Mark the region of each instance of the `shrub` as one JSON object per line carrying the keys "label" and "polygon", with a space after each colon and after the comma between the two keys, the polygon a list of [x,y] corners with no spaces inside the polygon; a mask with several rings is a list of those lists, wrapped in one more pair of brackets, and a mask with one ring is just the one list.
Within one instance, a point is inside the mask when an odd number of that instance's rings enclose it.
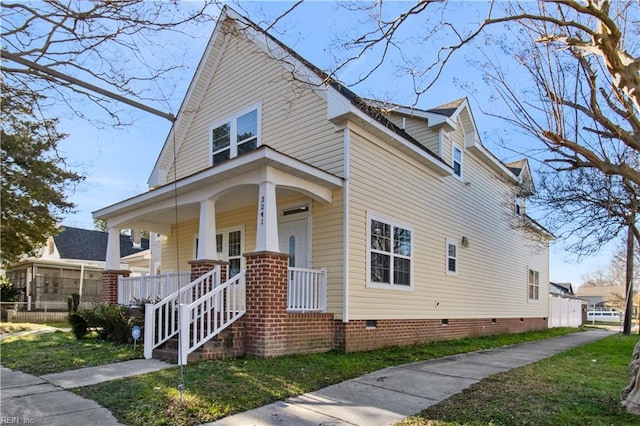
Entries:
{"label": "shrub", "polygon": [[84,317],[81,312],[73,312],[68,315],[68,320],[71,326],[74,336],[79,340],[83,338],[88,333],[89,325],[87,321]]}
{"label": "shrub", "polygon": [[122,305],[106,304],[97,304],[94,309],[95,320],[99,328],[97,336],[101,339],[123,343],[127,343],[131,338],[131,329],[135,323],[134,318],[130,315],[127,307]]}
{"label": "shrub", "polygon": [[69,319],[74,335],[77,339],[82,339],[91,328],[97,331],[99,339],[123,343],[127,343],[132,340],[131,333],[132,327],[142,321],[135,318],[127,307],[123,305],[105,304],[98,304],[92,309],[85,309],[74,312],[69,315]]}
{"label": "shrub", "polygon": [[18,296],[21,291],[13,286],[9,279],[4,276],[0,277],[0,302],[13,302],[17,301]]}

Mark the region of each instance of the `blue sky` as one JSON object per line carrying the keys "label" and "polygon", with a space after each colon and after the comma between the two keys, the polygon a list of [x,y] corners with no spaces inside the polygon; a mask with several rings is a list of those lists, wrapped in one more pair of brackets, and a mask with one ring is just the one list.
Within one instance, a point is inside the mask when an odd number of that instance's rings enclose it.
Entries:
{"label": "blue sky", "polygon": [[[167,120],[123,106],[123,110],[133,118],[133,124],[122,129],[98,128],[78,118],[63,116],[60,129],[70,136],[59,147],[72,166],[88,176],[69,199],[77,204],[77,213],[66,216],[62,225],[93,229],[91,212],[146,191],[146,182],[171,126]],[[336,51],[332,44],[336,36],[359,28],[357,20],[338,8],[334,2],[314,1],[305,4],[279,23],[277,37],[317,66],[327,68],[333,64],[332,57]],[[417,107],[430,108],[464,96],[468,96],[484,144],[502,160],[511,161],[521,157],[520,151],[527,143],[518,139],[515,150],[506,150],[490,141],[493,133],[505,130],[506,124],[482,114],[481,109],[487,107],[490,94],[475,72],[467,66],[467,61],[474,56],[474,51],[465,51],[456,56],[435,85],[420,100]],[[199,28],[192,36],[184,40],[174,39],[168,44],[166,54],[176,53],[171,49],[180,49],[185,56],[184,69],[174,75],[174,87],[164,87],[162,93],[171,94],[164,102],[151,104],[154,108],[176,113],[213,28],[212,26]],[[604,267],[608,264],[612,247],[607,247],[597,256],[583,259],[578,264],[576,257],[562,250],[562,242],[558,242],[551,248],[550,267],[552,281],[580,284],[585,273]],[[411,82],[392,67],[387,67],[370,79],[354,88],[357,93],[405,104],[413,103]],[[270,21],[292,5],[286,2],[242,2],[231,6],[256,21]],[[450,10],[462,24],[475,22],[481,15],[484,4],[480,2],[453,2]],[[346,68],[340,76],[343,81],[350,82],[374,63],[370,54]],[[413,53],[426,57],[434,51],[418,44]],[[411,31],[419,32],[420,26],[407,29],[403,36],[412,37]],[[460,80],[472,89],[472,94],[460,88]],[[86,104],[87,111],[93,110],[92,104]]]}

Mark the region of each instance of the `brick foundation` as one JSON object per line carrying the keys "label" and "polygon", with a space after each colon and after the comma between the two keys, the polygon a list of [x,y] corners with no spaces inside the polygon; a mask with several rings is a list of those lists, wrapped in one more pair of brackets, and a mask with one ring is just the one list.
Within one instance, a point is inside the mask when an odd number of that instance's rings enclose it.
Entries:
{"label": "brick foundation", "polygon": [[127,270],[104,270],[102,273],[101,284],[102,303],[117,304],[118,302],[118,276],[129,277],[131,272]]}
{"label": "brick foundation", "polygon": [[286,335],[285,354],[299,354],[325,352],[332,350],[335,346],[334,341],[334,315],[327,313],[288,313],[285,321]]}
{"label": "brick foundation", "polygon": [[336,349],[346,352],[365,351],[384,347],[424,343],[435,341],[481,336],[523,332],[527,331],[547,329],[547,318],[498,318],[494,320],[490,319],[447,319],[448,324],[443,324],[445,320],[424,319],[408,320],[376,320],[374,328],[372,323],[368,328],[366,320],[353,320],[347,323],[335,320]]}

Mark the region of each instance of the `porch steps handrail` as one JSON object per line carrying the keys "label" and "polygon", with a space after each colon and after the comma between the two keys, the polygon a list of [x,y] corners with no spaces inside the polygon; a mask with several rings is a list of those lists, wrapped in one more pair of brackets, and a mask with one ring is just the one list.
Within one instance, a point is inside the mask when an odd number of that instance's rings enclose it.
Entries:
{"label": "porch steps handrail", "polygon": [[145,303],[144,341],[144,357],[148,359],[152,358],[153,349],[159,346],[177,334],[179,329],[179,320],[178,313],[181,304],[190,304],[210,292],[220,284],[220,266],[217,267],[169,295],[162,300],[156,303]]}
{"label": "porch steps handrail", "polygon": [[326,308],[327,272],[327,268],[317,269],[312,269],[293,267],[288,267],[288,274],[287,309],[290,312],[324,312]]}
{"label": "porch steps handrail", "polygon": [[118,281],[118,304],[129,305],[136,299],[140,301],[149,300],[162,299],[172,294],[180,289],[181,285],[187,285],[190,281],[191,272],[188,271],[184,272],[176,272],[172,273],[126,277],[119,276]]}
{"label": "porch steps handrail", "polygon": [[245,271],[243,270],[227,281],[201,297],[189,304],[182,304],[180,308],[180,337],[179,348],[180,354],[179,363],[183,365],[187,364],[188,355],[232,324],[246,313],[246,300]]}

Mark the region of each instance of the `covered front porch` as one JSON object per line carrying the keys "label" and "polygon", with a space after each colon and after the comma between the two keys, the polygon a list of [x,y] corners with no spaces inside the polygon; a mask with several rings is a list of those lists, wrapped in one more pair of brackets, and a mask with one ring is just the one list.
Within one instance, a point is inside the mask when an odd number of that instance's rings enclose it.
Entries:
{"label": "covered front porch", "polygon": [[[322,264],[313,248],[314,209],[325,213],[340,207],[334,205],[334,193],[340,193],[342,179],[264,146],[200,172],[96,212],[93,217],[107,220],[109,238],[102,290],[103,302],[129,304],[133,301],[159,301],[172,297],[212,270],[218,270],[217,282],[210,291],[232,280],[243,295],[233,295],[244,301],[246,310],[239,317],[244,326],[246,353],[268,356],[300,352],[300,347],[292,348],[284,335],[274,337],[283,324],[290,320],[289,315],[327,312],[327,289],[332,263]],[[144,277],[128,277],[128,272],[119,269],[119,237],[120,229],[147,229],[156,243],[151,268],[160,273]],[[218,301],[205,303],[199,310],[220,306],[226,296],[216,296]],[[187,302],[194,303],[208,295],[201,293],[196,298]]]}

